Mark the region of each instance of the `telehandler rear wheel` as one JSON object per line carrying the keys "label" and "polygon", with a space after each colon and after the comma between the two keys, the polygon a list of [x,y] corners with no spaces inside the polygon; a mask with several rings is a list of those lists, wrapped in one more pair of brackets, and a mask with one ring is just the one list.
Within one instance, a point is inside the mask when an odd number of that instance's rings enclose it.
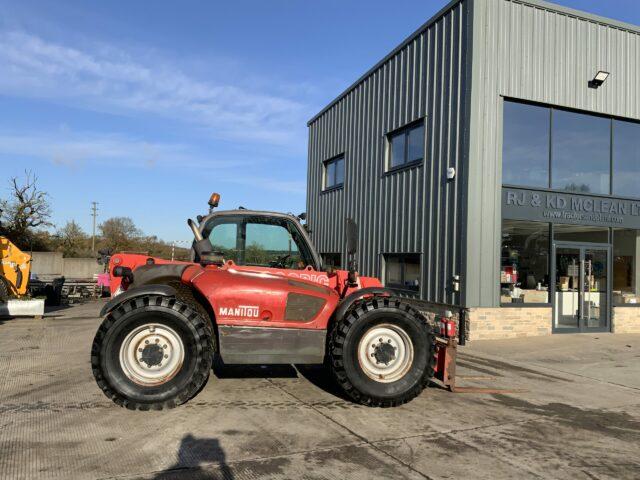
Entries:
{"label": "telehandler rear wheel", "polygon": [[185,402],[195,395],[209,378],[214,350],[213,334],[206,320],[189,306],[173,298],[151,295],[133,298],[108,314],[98,330],[92,346],[91,360],[94,377],[103,392],[117,404],[133,410],[142,410],[172,408]]}
{"label": "telehandler rear wheel", "polygon": [[336,379],[348,396],[359,403],[372,406],[388,407],[403,404],[420,394],[433,376],[436,360],[435,338],[431,327],[423,316],[407,303],[392,297],[375,297],[362,300],[349,310],[343,319],[338,319],[329,337],[329,353],[330,367]]}

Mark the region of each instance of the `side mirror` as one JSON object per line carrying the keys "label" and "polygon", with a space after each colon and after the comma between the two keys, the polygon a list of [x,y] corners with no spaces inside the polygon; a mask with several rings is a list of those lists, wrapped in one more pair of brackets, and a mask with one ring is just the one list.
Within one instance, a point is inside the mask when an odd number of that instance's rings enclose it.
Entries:
{"label": "side mirror", "polygon": [[358,229],[357,225],[353,219],[347,217],[346,222],[346,249],[348,255],[353,255],[357,252],[358,246]]}

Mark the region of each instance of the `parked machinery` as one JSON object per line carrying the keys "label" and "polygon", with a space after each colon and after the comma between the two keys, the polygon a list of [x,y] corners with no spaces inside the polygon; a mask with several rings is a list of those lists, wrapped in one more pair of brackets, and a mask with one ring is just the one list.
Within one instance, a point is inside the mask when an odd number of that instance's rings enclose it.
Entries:
{"label": "parked machinery", "polygon": [[[102,391],[118,405],[141,410],[170,408],[185,402],[198,393],[209,377],[214,354],[230,364],[279,364],[288,363],[325,364],[348,396],[357,402],[372,406],[395,406],[409,401],[421,392],[434,376],[450,387],[454,385],[456,334],[454,321],[444,318],[434,324],[407,301],[384,287],[378,279],[359,275],[354,257],[357,246],[357,231],[354,221],[346,220],[346,248],[349,258],[347,271],[324,267],[303,226],[294,215],[243,209],[215,212],[220,196],[213,194],[209,214],[188,222],[194,236],[193,262],[173,262],[141,255],[115,253],[110,260],[112,298],[100,311],[104,319],[96,334],[91,353],[93,374]],[[264,234],[251,244],[247,239],[248,232],[266,224]],[[232,248],[219,252],[219,244],[226,242]],[[274,248],[276,235],[283,239],[280,248]]]}
{"label": "parked machinery", "polygon": [[30,269],[31,256],[23,252],[6,237],[0,235],[0,250],[2,258],[0,273],[0,302],[5,302],[12,297],[20,297],[26,295]]}

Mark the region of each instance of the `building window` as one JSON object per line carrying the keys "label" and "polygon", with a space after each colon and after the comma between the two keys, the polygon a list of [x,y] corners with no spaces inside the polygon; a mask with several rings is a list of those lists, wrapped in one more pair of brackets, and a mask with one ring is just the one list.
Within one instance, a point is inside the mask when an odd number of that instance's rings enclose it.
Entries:
{"label": "building window", "polygon": [[322,258],[324,267],[332,267],[336,269],[340,269],[342,261],[341,260],[341,253],[321,253]]}
{"label": "building window", "polygon": [[419,124],[396,131],[388,136],[388,162],[387,169],[393,169],[421,162],[424,157],[424,121],[421,121]]}
{"label": "building window", "polygon": [[421,271],[420,264],[420,254],[389,254],[384,256],[385,264],[385,286],[390,288],[403,290],[413,292],[419,292]]}
{"label": "building window", "polygon": [[324,162],[324,190],[341,187],[344,183],[344,156],[340,156]]}
{"label": "building window", "polygon": [[506,101],[504,105],[503,126],[503,184],[512,185],[549,188],[549,145],[551,108]]}
{"label": "building window", "polygon": [[614,120],[613,123],[613,194],[618,196],[635,197],[640,197],[640,192],[638,186],[638,178],[640,178],[640,124],[631,122]]}
{"label": "building window", "polygon": [[502,166],[503,184],[535,188],[549,188],[587,194],[592,193],[625,197],[640,198],[636,180],[640,173],[640,123],[528,104],[506,100],[504,104],[503,125],[503,153]]}
{"label": "building window", "polygon": [[613,229],[613,289],[612,296],[614,305],[619,306],[632,305],[640,303],[640,286],[638,283],[639,272],[638,255],[640,252],[640,230]]}
{"label": "building window", "polygon": [[554,109],[553,116],[552,147],[552,188],[574,192],[604,194],[610,194],[611,119]]}
{"label": "building window", "polygon": [[528,304],[549,303],[549,277],[550,225],[546,223],[509,220],[504,219],[502,229],[501,268],[500,274],[501,304]]}

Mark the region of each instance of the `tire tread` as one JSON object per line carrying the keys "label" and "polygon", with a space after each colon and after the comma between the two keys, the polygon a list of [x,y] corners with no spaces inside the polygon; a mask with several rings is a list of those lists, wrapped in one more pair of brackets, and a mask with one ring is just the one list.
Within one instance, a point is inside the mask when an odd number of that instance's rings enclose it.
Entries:
{"label": "tire tread", "polygon": [[[385,296],[372,296],[358,301],[347,311],[342,319],[336,319],[329,333],[328,351],[331,370],[337,382],[347,395],[356,402],[364,405],[376,407],[392,407],[401,405],[408,402],[420,394],[429,384],[434,375],[436,363],[435,336],[433,329],[424,315],[408,303],[397,297]],[[397,398],[393,399],[382,399],[359,392],[349,379],[344,367],[343,356],[344,344],[348,333],[355,323],[363,314],[381,308],[396,308],[402,310],[423,322],[427,331],[429,350],[427,365],[420,379],[415,386]]]}
{"label": "tire tread", "polygon": [[[107,397],[117,404],[128,409],[141,411],[171,409],[186,402],[196,394],[208,379],[211,368],[215,346],[215,339],[206,319],[189,305],[173,298],[151,295],[145,295],[140,297],[136,297],[126,302],[108,314],[98,329],[93,342],[91,352],[91,365],[94,376],[99,387]],[[176,397],[160,402],[150,403],[133,401],[122,395],[108,383],[102,370],[101,359],[101,353],[102,344],[109,329],[124,315],[136,309],[143,309],[150,305],[161,306],[172,310],[184,318],[193,326],[197,333],[197,351],[196,368],[188,385]]]}

